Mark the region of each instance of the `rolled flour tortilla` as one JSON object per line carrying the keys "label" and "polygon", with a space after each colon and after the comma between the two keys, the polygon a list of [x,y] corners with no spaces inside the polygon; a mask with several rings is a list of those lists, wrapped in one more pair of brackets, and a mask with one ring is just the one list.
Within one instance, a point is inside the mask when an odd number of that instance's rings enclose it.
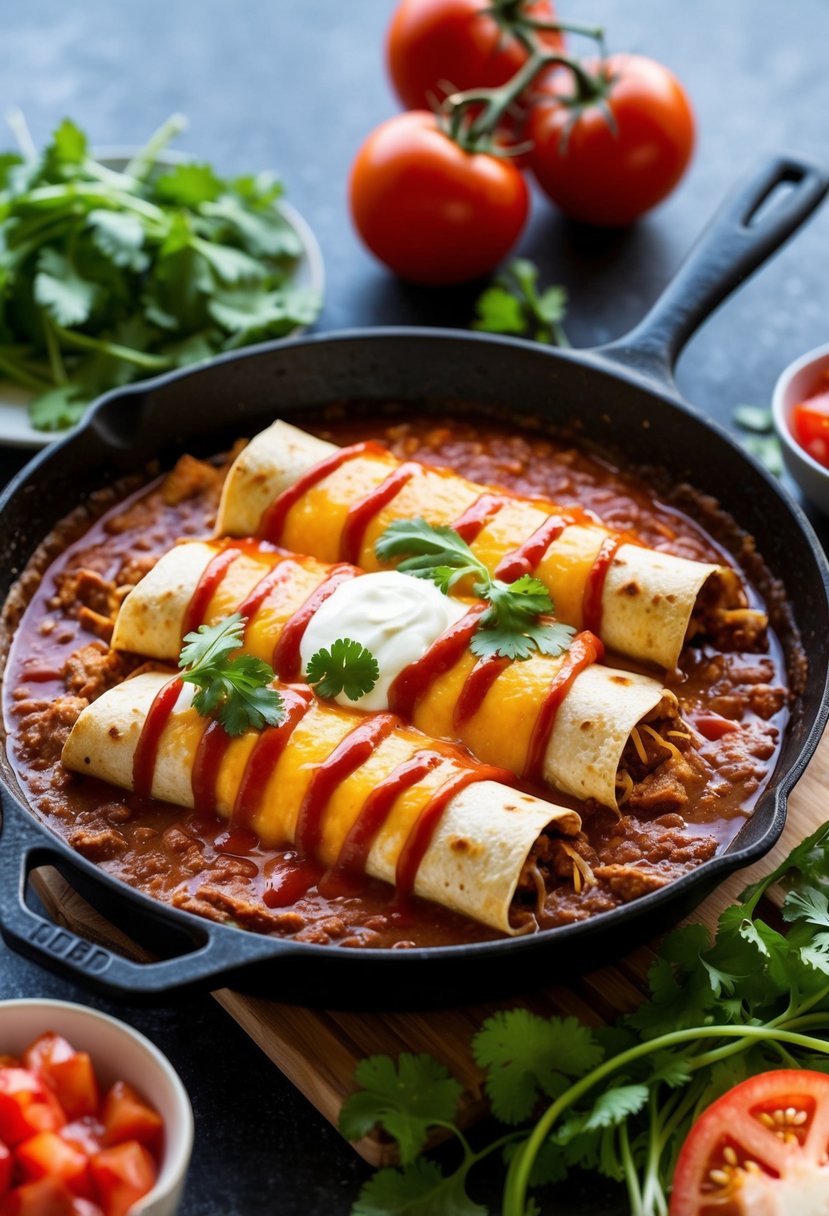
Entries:
{"label": "rolled flour tortilla", "polygon": [[[676,697],[658,681],[642,675],[619,671],[595,662],[577,673],[554,716],[543,754],[543,780],[555,788],[583,800],[590,798],[616,810],[618,767],[633,730],[644,721],[669,721],[674,728],[681,727]],[[525,775],[535,724],[546,694],[567,661],[567,654],[554,658],[537,653],[502,670],[474,713],[459,723],[455,712],[465,684],[477,661],[468,648],[451,668],[435,678],[414,705],[411,720],[417,728],[436,738],[459,739],[482,761]],[[415,608],[421,631],[416,633],[406,600],[433,597],[463,616],[470,602],[441,595],[431,584],[393,571],[362,575],[340,585],[315,614],[327,625],[309,645],[301,644],[305,663],[313,651],[345,635],[369,647],[385,676],[398,674],[402,666],[390,643],[401,640],[419,644],[407,653],[407,662],[417,661],[446,628],[446,619],[437,613],[430,635],[428,611]],[[168,552],[124,599],[115,623],[113,647],[174,664],[178,660],[190,606],[211,562],[231,547],[218,542],[184,542]],[[269,546],[245,543],[204,606],[204,623],[212,624],[238,610],[264,578],[285,571],[248,621],[243,649],[272,663],[287,621],[329,576],[332,568],[315,560],[276,552]],[[373,693],[357,702],[359,708],[372,710],[399,709],[389,698],[389,678],[378,682],[379,701]],[[281,678],[301,678],[301,673],[276,670]],[[372,597],[369,591],[378,582],[380,595]],[[305,636],[315,631],[312,617]],[[340,704],[352,705],[340,694]],[[387,615],[379,620],[385,602]]]}
{"label": "rolled flour tortilla", "polygon": [[[539,837],[546,831],[570,837],[579,831],[581,823],[578,813],[484,778],[456,792],[446,806],[415,874],[414,893],[511,935],[510,911],[520,874]],[[400,725],[375,746],[367,760],[335,787],[324,809],[317,860],[328,867],[334,863],[369,794],[400,765],[418,753],[440,751],[440,762],[423,779],[398,796],[368,853],[365,865],[367,875],[394,884],[398,857],[420,815],[445,783],[473,765],[462,752]],[[129,679],[99,697],[82,712],[64,745],[63,762],[69,769],[133,790],[133,763],[140,735],[156,695],[172,680],[169,674],[150,672]],[[253,817],[247,821],[267,847],[294,845],[298,816],[314,772],[366,716],[311,700],[308,710],[295,727],[264,786]],[[185,684],[161,733],[152,775],[151,797],[184,807],[194,807],[193,770],[196,754],[207,723],[191,706],[192,687]],[[219,764],[212,809],[222,818],[231,819],[249,758],[262,736],[254,731],[232,739]]]}
{"label": "rolled flour tortilla", "polygon": [[[705,587],[709,610],[744,608],[746,600],[736,573],[727,567],[692,561],[625,542],[614,552],[601,592],[600,626],[595,630],[608,648],[636,660],[674,669],[689,630],[701,624],[694,610]],[[332,456],[338,448],[281,420],[256,436],[238,455],[225,482],[217,520],[217,535],[250,536],[260,534],[268,511],[276,499],[316,465]],[[349,459],[309,489],[287,513],[279,542],[287,548],[331,562],[340,560],[341,537],[349,507],[383,482],[400,463],[391,453],[378,448]],[[449,471],[421,466],[420,475],[410,478],[368,524],[359,553],[353,559],[366,570],[382,568],[373,551],[376,540],[394,519],[424,517],[432,524],[451,525],[488,489]],[[588,578],[604,543],[617,534],[583,513],[567,511],[574,519],[550,545],[533,573],[550,589],[558,618],[580,629],[584,624],[583,605]],[[470,546],[491,571],[552,516],[566,508],[501,493],[507,503],[488,520]]]}

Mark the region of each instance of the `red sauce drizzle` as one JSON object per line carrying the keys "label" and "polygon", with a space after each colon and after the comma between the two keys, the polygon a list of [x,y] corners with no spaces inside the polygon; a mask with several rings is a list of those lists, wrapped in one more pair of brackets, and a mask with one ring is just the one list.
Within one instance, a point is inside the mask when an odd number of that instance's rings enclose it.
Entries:
{"label": "red sauce drizzle", "polygon": [[183,682],[180,677],[175,677],[159,689],[154,698],[142,726],[133,759],[133,789],[140,797],[151,798],[151,793],[160,738],[181,692]]}
{"label": "red sauce drizzle", "polygon": [[344,841],[334,866],[334,871],[349,871],[364,875],[369,854],[376,838],[384,825],[396,800],[407,790],[419,782],[445,758],[437,752],[421,751],[400,764],[383,780],[370,793]]}
{"label": "red sauce drizzle", "polygon": [[234,545],[222,549],[209,560],[200,577],[191,597],[184,618],[183,635],[195,630],[204,623],[209,603],[233,562],[241,555],[242,549],[238,546]]}
{"label": "red sauce drizzle", "polygon": [[467,544],[472,543],[485,526],[506,504],[508,500],[501,495],[485,491],[450,525],[455,530]]}
{"label": "red sauce drizzle", "polygon": [[437,791],[424,808],[413,826],[402,848],[397,861],[395,879],[397,901],[404,904],[413,893],[418,870],[446,809],[453,797],[469,785],[478,781],[491,780],[507,784],[514,783],[514,775],[502,769],[486,765],[478,765],[455,774]]}
{"label": "red sauce drizzle", "polygon": [[532,574],[541,562],[549,548],[573,520],[563,515],[552,514],[541,524],[523,544],[503,557],[495,570],[495,576],[511,583],[523,575]]}
{"label": "red sauce drizzle", "polygon": [[388,696],[390,709],[404,718],[411,718],[414,707],[436,678],[453,667],[461,657],[478,627],[480,616],[488,609],[486,604],[476,604],[462,617],[441,634],[421,658],[403,668],[391,684]]}
{"label": "red sauce drizzle", "polygon": [[600,640],[591,633],[584,630],[574,637],[562,665],[554,675],[533,727],[523,777],[530,781],[543,782],[543,764],[549,738],[553,729],[558,711],[577,676],[586,668],[603,657],[604,647]]}
{"label": "red sauce drizzle", "polygon": [[203,814],[216,813],[216,785],[220,765],[230,742],[230,737],[220,722],[212,719],[207,725],[202,734],[195,756],[191,777],[191,785],[194,802],[194,810],[197,815]]}
{"label": "red sauce drizzle", "polygon": [[610,566],[619,548],[627,541],[624,536],[608,536],[603,541],[587,577],[584,588],[582,613],[583,621],[583,628],[597,634],[601,633],[603,609],[602,602],[605,583]]}
{"label": "red sauce drizzle", "polygon": [[280,725],[266,728],[260,735],[248,758],[235,801],[231,819],[234,824],[244,828],[250,825],[260,807],[268,781],[293,732],[313,702],[313,695],[309,688],[286,688],[281,690],[286,716]]}
{"label": "red sauce drizzle", "polygon": [[289,582],[297,564],[286,557],[280,557],[271,569],[267,571],[251,590],[237,610],[246,620],[245,634],[246,634],[254,617],[275,588]]}
{"label": "red sauce drizzle", "polygon": [[384,446],[373,441],[365,441],[339,449],[309,469],[277,497],[264,513],[258,528],[258,536],[275,543],[280,539],[288,512],[303,496],[309,490],[348,461],[365,454],[386,454],[387,450]]}
{"label": "red sauce drizzle", "polygon": [[307,855],[314,856],[321,843],[323,814],[332,795],[338,786],[370,757],[375,748],[400,724],[397,716],[387,713],[368,715],[337,745],[324,762],[315,769],[298,814],[294,844]]}
{"label": "red sauce drizzle", "polygon": [[491,655],[484,658],[480,658],[470,672],[462,688],[453,713],[453,724],[458,729],[477,712],[496,679],[511,663],[511,659],[496,655]]}
{"label": "red sauce drizzle", "polygon": [[393,500],[407,482],[418,473],[422,472],[422,466],[412,462],[407,462],[400,465],[370,492],[362,498],[353,503],[348,512],[341,535],[340,546],[340,555],[342,560],[354,563],[358,562],[365,532],[371,519]]}
{"label": "red sauce drizzle", "polygon": [[352,565],[343,564],[332,567],[329,575],[308,597],[300,607],[285,623],[274,650],[272,665],[279,678],[285,681],[291,681],[300,678],[300,645],[306,629],[313,615],[341,584],[362,573]]}

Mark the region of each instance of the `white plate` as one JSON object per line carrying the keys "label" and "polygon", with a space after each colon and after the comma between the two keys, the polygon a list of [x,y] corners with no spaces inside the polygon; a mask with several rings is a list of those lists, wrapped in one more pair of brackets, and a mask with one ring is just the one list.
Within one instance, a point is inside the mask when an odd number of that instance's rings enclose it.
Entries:
{"label": "white plate", "polygon": [[[30,391],[9,381],[0,379],[0,444],[25,448],[39,448],[70,435],[75,428],[54,432],[46,432],[33,428],[29,420],[27,406],[33,395]],[[299,237],[302,248],[294,273],[294,280],[298,285],[315,289],[322,297],[324,289],[324,268],[321,250],[312,230],[300,213],[288,203],[278,202],[278,209]],[[123,168],[137,149],[99,149],[98,159],[113,169]],[[180,153],[169,152],[157,158],[160,164],[182,164],[190,158]],[[298,327],[290,333],[294,336],[303,332],[304,327]]]}

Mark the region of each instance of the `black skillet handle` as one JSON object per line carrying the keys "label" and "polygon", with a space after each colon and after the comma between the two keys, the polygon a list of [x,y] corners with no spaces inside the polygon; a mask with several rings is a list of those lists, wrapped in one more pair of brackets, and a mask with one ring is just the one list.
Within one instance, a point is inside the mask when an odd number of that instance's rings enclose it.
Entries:
{"label": "black skillet handle", "polygon": [[[633,330],[612,343],[596,349],[595,353],[619,363],[670,386],[674,365],[687,340],[712,311],[761,264],[810,216],[829,190],[829,177],[821,167],[790,156],[778,156],[761,164],[731,192],[704,231],[678,271],[644,319]],[[787,194],[771,203],[771,196],[781,187],[787,187]],[[770,209],[762,211],[767,199]]]}
{"label": "black skillet handle", "polygon": [[[147,963],[133,961],[54,923],[27,905],[26,890],[30,872],[39,866],[51,865],[71,880],[72,858],[46,841],[26,814],[7,797],[3,799],[2,841],[0,845],[0,933],[6,944],[21,954],[58,973],[115,998],[136,1001],[170,995],[207,984],[240,965],[239,931],[208,923],[195,925],[189,949],[175,957]],[[181,945],[180,917],[171,918],[163,905],[152,902],[148,912],[159,934],[168,923],[174,941]],[[247,934],[245,938],[244,961],[273,956],[273,941]],[[114,883],[112,898],[123,902],[121,921],[129,926],[138,911],[134,893],[122,894]]]}

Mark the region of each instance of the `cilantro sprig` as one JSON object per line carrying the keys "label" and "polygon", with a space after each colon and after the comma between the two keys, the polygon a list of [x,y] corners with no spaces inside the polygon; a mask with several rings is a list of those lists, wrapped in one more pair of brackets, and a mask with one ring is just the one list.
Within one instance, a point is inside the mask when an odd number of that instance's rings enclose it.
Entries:
{"label": "cilantro sprig", "polygon": [[542,343],[566,347],[570,345],[562,325],[567,309],[567,293],[565,287],[552,285],[539,292],[537,266],[529,259],[514,259],[496,279],[494,285],[484,290],[476,302],[477,317],[473,323],[475,329],[486,332],[525,336]]}
{"label": "cilantro sprig", "polygon": [[[472,1168],[495,1151],[504,1150],[506,1173],[501,1211],[504,1216],[521,1216],[541,1210],[527,1192],[534,1187],[565,1179],[574,1168],[600,1173],[626,1186],[631,1210],[639,1216],[664,1216],[677,1154],[695,1118],[709,1104],[744,1078],[778,1067],[800,1067],[829,1072],[829,822],[795,848],[785,861],[721,914],[713,940],[704,924],[689,924],[667,935],[649,974],[650,997],[613,1027],[588,1028],[573,1017],[543,1018],[524,1008],[501,1011],[488,1018],[472,1041],[472,1054],[483,1075],[494,1116],[507,1128],[474,1152],[457,1123],[461,1087],[441,1064],[427,1056],[374,1057],[360,1064],[354,1079],[361,1088],[344,1103],[339,1127],[351,1139],[379,1124],[399,1145],[401,1169],[381,1169],[365,1184],[351,1216],[447,1213],[486,1216],[488,1210],[468,1197],[467,1180]],[[417,1156],[436,1129],[450,1130],[460,1147],[460,1160],[455,1169]],[[786,889],[779,928],[763,919],[761,900],[775,883]]]}
{"label": "cilantro sprig", "polygon": [[284,703],[278,691],[270,686],[274,678],[274,670],[263,660],[240,653],[246,620],[237,612],[211,626],[205,625],[185,636],[179,662],[182,680],[197,686],[200,691],[193,696],[193,706],[201,716],[217,718],[230,736],[237,736],[249,729],[261,730],[270,725],[280,725],[284,719]]}
{"label": "cilantro sprig", "polygon": [[223,179],[207,164],[185,163],[164,167],[157,159],[185,122],[175,115],[124,168],[118,171],[92,157],[84,131],[65,118],[40,155],[0,154],[0,374],[35,393],[29,412],[34,427],[49,431],[63,429],[79,421],[88,403],[102,392],[160,372],[201,361],[221,352],[279,336],[314,320],[321,304],[315,293],[291,281],[302,247],[298,236],[279,210],[281,182],[265,174]]}
{"label": "cilantro sprig", "polygon": [[470,644],[473,653],[482,658],[493,656],[522,660],[529,658],[535,651],[555,657],[568,649],[575,630],[559,622],[543,619],[555,610],[545,584],[530,575],[523,575],[510,584],[495,578],[459,534],[449,527],[432,525],[422,518],[393,521],[376,543],[375,551],[379,560],[388,561],[401,556],[405,558],[397,567],[400,572],[432,580],[445,595],[462,579],[472,577],[474,594],[488,601],[489,605]]}
{"label": "cilantro sprig", "polygon": [[329,648],[321,648],[310,658],[306,667],[306,678],[321,698],[332,699],[343,691],[351,701],[356,701],[373,690],[379,677],[379,666],[375,657],[366,647],[351,639],[339,638],[334,641]]}

